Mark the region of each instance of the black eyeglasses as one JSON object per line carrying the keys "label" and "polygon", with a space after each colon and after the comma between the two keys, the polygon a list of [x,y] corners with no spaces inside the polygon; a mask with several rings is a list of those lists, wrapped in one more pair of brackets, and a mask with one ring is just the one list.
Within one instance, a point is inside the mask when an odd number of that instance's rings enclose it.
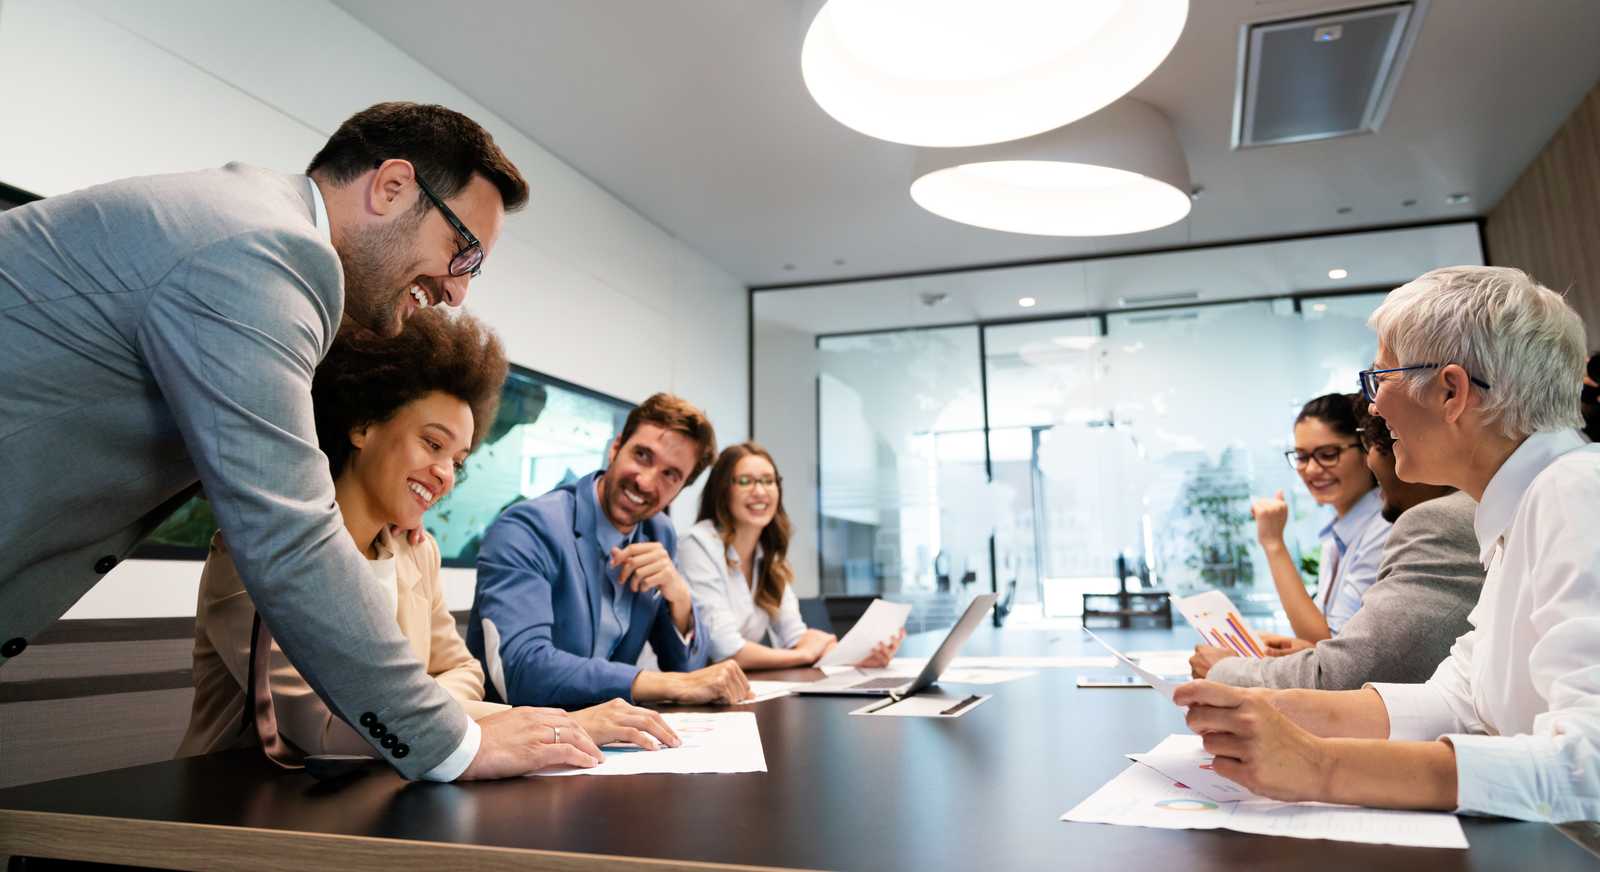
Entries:
{"label": "black eyeglasses", "polygon": [[1314,460],[1324,471],[1336,465],[1343,452],[1351,448],[1361,448],[1360,442],[1341,445],[1326,445],[1317,447],[1308,452],[1292,449],[1284,452],[1284,456],[1291,467],[1297,470],[1306,466]]}
{"label": "black eyeglasses", "polygon": [[420,189],[440,211],[442,215],[466,244],[459,249],[450,262],[448,269],[451,276],[468,275],[475,278],[481,273],[481,265],[484,258],[484,252],[478,239],[443,201],[429,188],[419,174],[414,177]]}
{"label": "black eyeglasses", "polygon": [[734,484],[739,488],[747,491],[757,485],[760,485],[770,490],[781,488],[782,476],[754,476],[742,473],[734,478]]}
{"label": "black eyeglasses", "polygon": [[[1380,383],[1378,376],[1384,374],[1402,372],[1420,369],[1440,368],[1449,364],[1431,363],[1383,369],[1372,369],[1359,372],[1359,377],[1363,395],[1368,402],[1375,402]],[[1469,378],[1472,383],[1486,390],[1492,389],[1489,384],[1469,374]]]}

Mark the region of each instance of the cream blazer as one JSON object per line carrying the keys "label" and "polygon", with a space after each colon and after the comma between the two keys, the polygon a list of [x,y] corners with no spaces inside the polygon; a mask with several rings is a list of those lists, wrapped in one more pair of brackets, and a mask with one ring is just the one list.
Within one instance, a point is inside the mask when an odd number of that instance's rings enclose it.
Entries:
{"label": "cream blazer", "polygon": [[[195,693],[189,726],[175,756],[183,757],[260,744],[254,725],[243,727],[252,631],[255,611],[220,533],[214,536],[202,576],[197,606],[193,668]],[[470,655],[445,604],[440,578],[441,556],[431,535],[414,547],[383,532],[378,551],[395,555],[397,598],[396,620],[416,657],[440,686],[461,702],[468,716],[476,719],[508,707],[484,701],[484,677],[478,662]],[[305,754],[339,753],[378,756],[367,740],[329,711],[273,641],[270,683],[278,726],[283,736]],[[361,657],[360,651],[346,651],[351,658]]]}

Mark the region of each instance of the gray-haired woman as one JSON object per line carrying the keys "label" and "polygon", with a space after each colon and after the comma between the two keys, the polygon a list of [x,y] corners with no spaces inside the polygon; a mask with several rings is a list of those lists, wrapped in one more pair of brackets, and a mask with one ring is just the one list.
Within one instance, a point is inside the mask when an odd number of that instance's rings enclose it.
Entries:
{"label": "gray-haired woman", "polygon": [[1578,394],[1585,357],[1584,327],[1562,298],[1514,268],[1457,267],[1434,270],[1393,291],[1371,318],[1380,342],[1374,368],[1362,374],[1363,391],[1392,429],[1398,476],[1406,480],[1456,486],[1479,501],[1474,524],[1488,574],[1468,631],[1426,684],[1379,684],[1348,692],[1241,689],[1198,680],[1180,688],[1174,698],[1215,757],[1215,770],[1268,797],[1405,808],[1427,808],[1555,822],[1600,819],[1600,540],[1591,529],[1600,509],[1600,447],[1579,436]]}

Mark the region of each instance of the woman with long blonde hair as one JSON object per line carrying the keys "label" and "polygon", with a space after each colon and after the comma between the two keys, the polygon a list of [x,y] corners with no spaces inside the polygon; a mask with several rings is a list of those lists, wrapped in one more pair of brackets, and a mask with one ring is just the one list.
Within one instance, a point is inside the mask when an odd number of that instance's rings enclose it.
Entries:
{"label": "woman with long blonde hair", "polygon": [[[811,667],[838,643],[835,635],[805,627],[792,586],[793,570],[786,558],[791,528],[782,500],[782,479],[769,452],[753,441],[726,447],[714,465],[702,492],[697,522],[680,543],[679,566],[708,625],[711,659],[733,659],[743,670]],[[903,638],[903,632],[881,643],[857,667],[886,667]]]}

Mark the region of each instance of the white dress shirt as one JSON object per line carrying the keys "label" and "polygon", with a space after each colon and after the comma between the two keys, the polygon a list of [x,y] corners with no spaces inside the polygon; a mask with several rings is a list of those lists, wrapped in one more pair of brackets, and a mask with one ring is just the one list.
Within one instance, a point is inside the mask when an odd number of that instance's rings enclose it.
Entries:
{"label": "white dress shirt", "polygon": [[1431,740],[1443,737],[1455,747],[1458,783],[1458,812],[1554,822],[1600,820],[1600,532],[1600,445],[1589,444],[1574,430],[1530,435],[1493,476],[1476,511],[1474,524],[1487,574],[1480,600],[1468,619],[1473,629],[1456,641],[1449,656],[1424,685],[1374,684],[1388,709],[1391,739]]}
{"label": "white dress shirt", "polygon": [[[421,776],[423,780],[449,782],[458,778],[476,756],[481,744],[481,728],[469,717],[466,731],[456,749],[435,767]],[[326,241],[332,246],[331,227],[324,199],[314,178],[310,183],[316,225]],[[389,559],[387,591],[391,599],[397,603],[397,593],[392,554]]]}
{"label": "white dress shirt", "polygon": [[1382,517],[1380,491],[1374,486],[1345,513],[1328,524],[1321,533],[1325,543],[1319,572],[1319,588],[1316,603],[1327,621],[1331,635],[1337,635],[1344,625],[1361,608],[1366,590],[1376,582],[1391,524]]}
{"label": "white dress shirt", "polygon": [[697,522],[679,543],[679,569],[688,582],[707,625],[710,659],[720,661],[733,657],[747,641],[763,643],[770,631],[778,648],[792,648],[806,630],[792,586],[785,586],[776,618],[755,603],[753,588],[760,583],[759,570],[762,552],[758,546],[753,559],[752,582],[747,582],[736,551],[721,539],[712,519]]}

